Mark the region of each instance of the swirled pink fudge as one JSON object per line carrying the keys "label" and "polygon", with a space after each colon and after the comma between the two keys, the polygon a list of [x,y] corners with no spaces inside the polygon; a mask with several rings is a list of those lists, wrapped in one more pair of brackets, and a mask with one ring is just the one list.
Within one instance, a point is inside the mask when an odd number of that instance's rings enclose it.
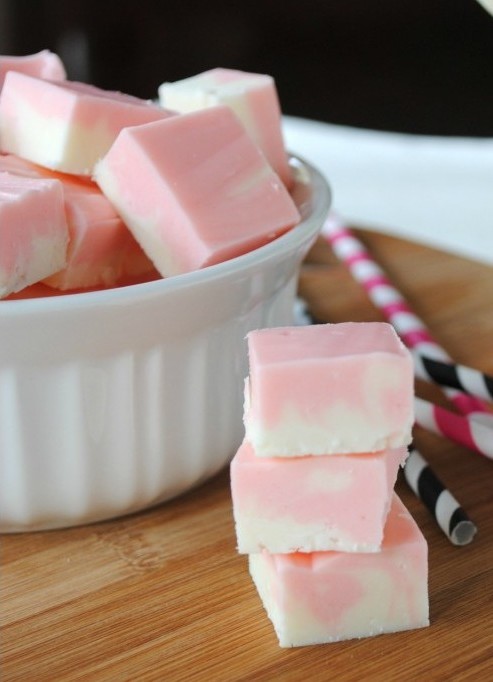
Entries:
{"label": "swirled pink fudge", "polygon": [[256,330],[248,335],[250,374],[246,382],[244,418],[246,437],[251,443],[257,456],[278,457],[371,452],[401,447],[410,443],[413,420],[413,368],[411,355],[402,343],[391,325],[382,322],[344,323]]}
{"label": "swirled pink fudge", "polygon": [[67,265],[60,271],[43,280],[45,284],[63,291],[93,287],[111,287],[128,279],[138,278],[155,271],[153,266],[104,195],[95,187],[89,189],[77,188],[65,189],[65,203],[70,237],[67,254]]}
{"label": "swirled pink fudge", "polygon": [[293,227],[300,219],[297,208],[282,182],[270,167],[233,112],[225,105],[186,114],[178,115],[150,124],[125,128],[119,135],[109,152],[96,166],[94,178],[119,213],[159,272],[165,277],[194,270],[238,256],[265,244]]}
{"label": "swirled pink fudge", "polygon": [[395,493],[386,526],[381,551],[377,553],[359,554],[340,552],[328,552],[281,554],[262,553],[249,555],[249,569],[268,616],[272,622],[281,648],[326,643],[429,626],[427,543],[417,525]]}
{"label": "swirled pink fudge", "polygon": [[238,552],[243,553],[255,553],[265,549],[271,553],[308,552],[334,550],[350,552],[375,552],[380,550],[386,520],[399,467],[405,462],[407,451],[405,447],[380,452],[355,455],[332,455],[315,457],[269,458],[256,457],[250,444],[244,440],[230,465],[232,499]]}
{"label": "swirled pink fudge", "polygon": [[102,286],[113,286],[123,281],[137,279],[154,271],[153,266],[110,203],[95,183],[86,178],[54,172],[13,155],[0,155],[0,171],[5,171],[23,177],[56,179],[61,182],[69,234],[66,262],[63,268],[45,278],[44,283],[63,291]]}
{"label": "swirled pink fudge", "polygon": [[289,188],[292,184],[292,175],[285,149],[281,126],[281,111],[274,79],[269,75],[259,74],[224,68],[215,68],[179,81],[162,83],[158,90],[160,102],[164,107],[181,113],[185,113],[221,104],[229,106],[239,118],[252,138],[259,147],[274,170]]}
{"label": "swirled pink fudge", "polygon": [[0,100],[0,144],[2,153],[9,152],[51,169],[74,174],[91,175],[95,164],[108,150],[122,128],[168,118],[171,113],[152,103],[123,93],[106,91],[88,84],[69,81],[48,81],[10,70],[6,76]]}
{"label": "swirled pink fudge", "polygon": [[4,172],[0,172],[0,298],[19,291],[29,285],[59,270],[65,265],[68,236],[68,228],[65,214],[62,187],[60,182],[56,180],[23,178]]}
{"label": "swirled pink fudge", "polygon": [[66,73],[64,65],[58,55],[46,49],[34,54],[19,56],[0,55],[0,92],[6,75],[8,71],[16,71],[39,78],[57,81],[66,79]]}

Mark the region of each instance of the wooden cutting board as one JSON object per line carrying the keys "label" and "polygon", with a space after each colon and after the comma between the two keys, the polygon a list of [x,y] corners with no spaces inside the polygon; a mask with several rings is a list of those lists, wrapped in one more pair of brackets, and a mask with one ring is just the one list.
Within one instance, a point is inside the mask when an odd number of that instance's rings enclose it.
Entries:
{"label": "wooden cutting board", "polygon": [[[169,681],[202,679],[207,681],[266,680],[476,680],[493,679],[493,462],[431,434],[416,433],[417,445],[477,524],[479,531],[472,544],[458,548],[449,543],[431,516],[401,478],[396,487],[429,541],[429,585],[432,625],[426,629],[314,647],[281,649],[247,572],[246,559],[236,553],[227,470],[197,489],[157,508],[125,518],[74,529],[7,536],[2,538],[1,614],[2,682],[56,682],[67,680]],[[456,360],[493,374],[493,268],[383,235],[360,230],[362,238],[442,344]],[[300,289],[318,319],[330,321],[382,319],[359,287],[336,261],[327,245],[319,241],[310,254],[301,276]],[[440,401],[439,391],[420,385],[421,395]]]}

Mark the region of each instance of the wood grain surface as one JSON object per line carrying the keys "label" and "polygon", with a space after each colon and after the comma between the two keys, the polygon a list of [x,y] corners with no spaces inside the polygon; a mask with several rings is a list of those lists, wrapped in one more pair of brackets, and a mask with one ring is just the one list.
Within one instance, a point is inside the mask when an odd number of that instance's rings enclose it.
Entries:
{"label": "wood grain surface", "polygon": [[[470,545],[455,548],[445,537],[430,515],[400,477],[396,488],[424,532],[429,544],[429,587],[432,625],[425,629],[313,647],[281,649],[247,572],[246,558],[236,554],[227,469],[197,489],[159,507],[125,518],[73,529],[2,536],[1,613],[1,679],[5,682],[55,682],[69,680],[167,681],[182,680],[228,681],[245,680],[400,680],[473,680],[477,682],[493,679],[493,462],[431,434],[416,432],[417,445],[478,526],[478,534]],[[485,266],[387,236],[360,230],[359,234],[448,352],[458,361],[493,373],[493,269]],[[382,319],[359,287],[335,259],[327,245],[319,241],[311,251],[301,274],[300,289],[319,320],[330,321]],[[424,384],[416,386],[419,395],[441,402],[440,392]]]}

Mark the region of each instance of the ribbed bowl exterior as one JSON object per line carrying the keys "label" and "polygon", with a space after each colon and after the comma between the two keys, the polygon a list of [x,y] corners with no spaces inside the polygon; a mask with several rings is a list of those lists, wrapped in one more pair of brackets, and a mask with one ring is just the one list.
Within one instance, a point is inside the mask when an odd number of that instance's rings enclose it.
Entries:
{"label": "ribbed bowl exterior", "polygon": [[228,463],[242,439],[243,383],[248,370],[245,334],[254,328],[292,324],[292,312],[300,263],[318,233],[329,206],[330,194],[324,179],[306,163],[294,161],[298,178],[295,194],[304,221],[286,235],[248,255],[187,275],[113,290],[30,300],[0,302],[0,532],[16,532],[78,525],[127,514],[170,499],[209,478]]}

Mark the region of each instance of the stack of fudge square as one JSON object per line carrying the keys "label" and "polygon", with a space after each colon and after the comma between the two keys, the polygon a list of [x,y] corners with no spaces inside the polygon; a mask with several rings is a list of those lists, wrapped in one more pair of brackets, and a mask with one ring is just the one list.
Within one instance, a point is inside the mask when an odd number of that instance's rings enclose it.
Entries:
{"label": "stack of fudge square", "polygon": [[423,627],[429,625],[427,544],[414,520],[394,491],[397,475],[407,456],[413,422],[413,369],[411,356],[390,324],[363,322],[263,329],[248,333],[250,373],[245,383],[245,438],[231,463],[231,488],[238,552],[248,555],[249,571],[282,648],[325,643]]}

